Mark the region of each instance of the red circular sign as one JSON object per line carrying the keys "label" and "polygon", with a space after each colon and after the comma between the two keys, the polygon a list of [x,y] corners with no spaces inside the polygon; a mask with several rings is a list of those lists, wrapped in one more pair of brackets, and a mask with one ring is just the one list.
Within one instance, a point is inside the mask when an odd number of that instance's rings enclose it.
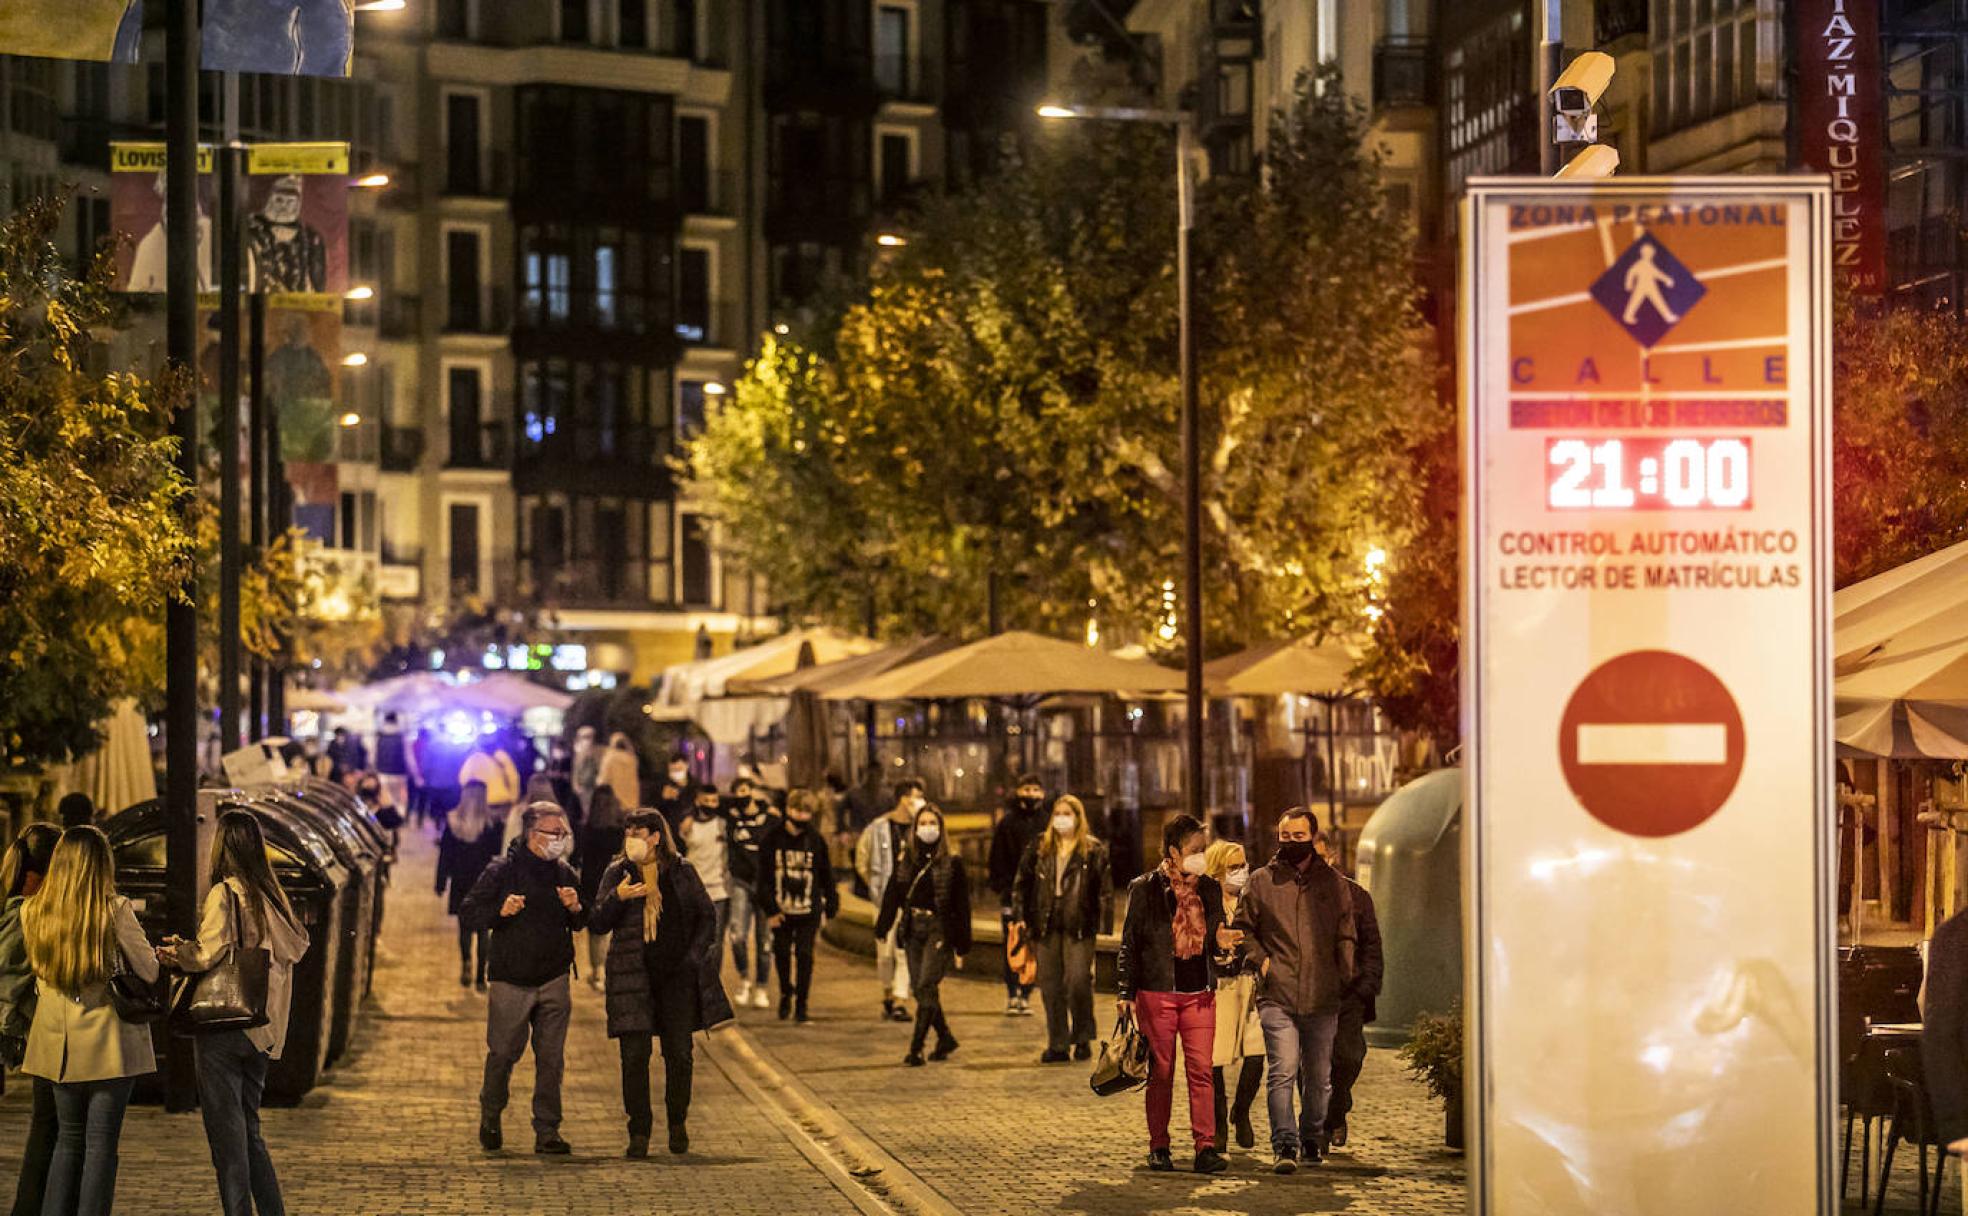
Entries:
{"label": "red circular sign", "polygon": [[1595,819],[1624,834],[1663,838],[1694,829],[1718,811],[1738,783],[1744,758],[1744,733],[1739,707],[1720,679],[1706,667],[1683,655],[1662,651],[1636,651],[1612,659],[1592,671],[1574,692],[1561,719],[1559,748],[1563,773],[1572,792]]}

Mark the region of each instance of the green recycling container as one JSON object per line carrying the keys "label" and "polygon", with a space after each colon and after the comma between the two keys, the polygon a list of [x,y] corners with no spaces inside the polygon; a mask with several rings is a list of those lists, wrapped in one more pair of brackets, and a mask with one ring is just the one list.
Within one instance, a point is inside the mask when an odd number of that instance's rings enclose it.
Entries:
{"label": "green recycling container", "polygon": [[1358,838],[1356,876],[1373,897],[1385,952],[1385,976],[1377,1006],[1378,1022],[1367,1031],[1370,1042],[1382,1047],[1406,1043],[1414,1017],[1422,1013],[1444,1014],[1463,992],[1461,777],[1460,769],[1444,769],[1424,775],[1395,792],[1378,807]]}

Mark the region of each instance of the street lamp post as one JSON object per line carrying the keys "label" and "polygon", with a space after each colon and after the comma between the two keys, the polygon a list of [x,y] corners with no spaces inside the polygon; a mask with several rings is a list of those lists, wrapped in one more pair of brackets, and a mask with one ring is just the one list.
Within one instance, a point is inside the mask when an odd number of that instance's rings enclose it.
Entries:
{"label": "street lamp post", "polygon": [[1178,355],[1181,386],[1180,432],[1183,495],[1185,695],[1186,707],[1185,758],[1187,810],[1199,820],[1205,819],[1205,759],[1203,667],[1202,512],[1198,375],[1193,336],[1194,263],[1191,254],[1191,236],[1194,226],[1193,186],[1194,130],[1192,117],[1187,112],[1138,108],[1048,104],[1037,107],[1039,117],[1144,123],[1172,127],[1176,136],[1178,327]]}

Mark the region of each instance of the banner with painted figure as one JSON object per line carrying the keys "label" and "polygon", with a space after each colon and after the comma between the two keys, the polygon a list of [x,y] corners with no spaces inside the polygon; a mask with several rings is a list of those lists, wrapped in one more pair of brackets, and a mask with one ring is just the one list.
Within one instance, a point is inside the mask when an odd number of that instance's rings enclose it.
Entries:
{"label": "banner with painted figure", "polygon": [[348,145],[344,143],[260,144],[249,148],[243,226],[246,262],[246,290],[278,297],[289,295],[326,295],[338,300],[348,289]]}
{"label": "banner with painted figure", "polygon": [[204,0],[201,65],[208,70],[342,77],[349,76],[354,40],[354,0]]}
{"label": "banner with painted figure", "polygon": [[0,0],[0,53],[30,56],[128,63],[138,63],[142,18],[142,0]]}
{"label": "banner with painted figure", "polygon": [[[163,143],[119,143],[111,143],[111,225],[117,236],[113,290],[138,293],[164,293],[167,289],[166,152]],[[214,233],[216,179],[213,175],[214,157],[211,147],[199,148],[197,282],[201,293],[217,290]],[[0,0],[2,6],[13,0]]]}

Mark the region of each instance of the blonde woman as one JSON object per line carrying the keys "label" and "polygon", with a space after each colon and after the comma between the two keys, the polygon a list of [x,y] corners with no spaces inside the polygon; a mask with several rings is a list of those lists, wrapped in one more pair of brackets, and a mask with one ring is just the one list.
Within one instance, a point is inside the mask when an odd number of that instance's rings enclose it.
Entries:
{"label": "blonde woman", "polygon": [[[1216,993],[1217,1019],[1213,1054],[1217,1149],[1226,1147],[1230,1125],[1234,1124],[1237,1143],[1246,1150],[1255,1147],[1255,1136],[1249,1112],[1266,1074],[1264,1040],[1253,999],[1258,978],[1254,969],[1219,968]],[[1205,850],[1205,872],[1223,887],[1226,917],[1234,919],[1237,904],[1250,874],[1245,849],[1238,842],[1219,840]],[[1237,1069],[1234,1103],[1225,1093],[1231,1069]]]}
{"label": "blonde woman", "polygon": [[1093,975],[1096,939],[1110,924],[1113,888],[1107,847],[1092,835],[1083,803],[1069,793],[1054,801],[1048,823],[1020,861],[1013,890],[1013,918],[1036,951],[1038,984],[1045,1009],[1048,1042],[1040,1063],[1056,1063],[1089,1058],[1094,1037]]}
{"label": "blonde woman", "polygon": [[149,1027],[120,1020],[107,995],[112,962],[149,982],[158,978],[159,965],[129,902],[114,890],[114,860],[107,837],[93,826],[66,829],[55,849],[42,887],[21,906],[21,925],[29,961],[40,987],[22,1071],[51,1082],[59,1128],[42,1210],[98,1216],[111,1212],[117,1169],[117,1143],[135,1078],[156,1070]]}

